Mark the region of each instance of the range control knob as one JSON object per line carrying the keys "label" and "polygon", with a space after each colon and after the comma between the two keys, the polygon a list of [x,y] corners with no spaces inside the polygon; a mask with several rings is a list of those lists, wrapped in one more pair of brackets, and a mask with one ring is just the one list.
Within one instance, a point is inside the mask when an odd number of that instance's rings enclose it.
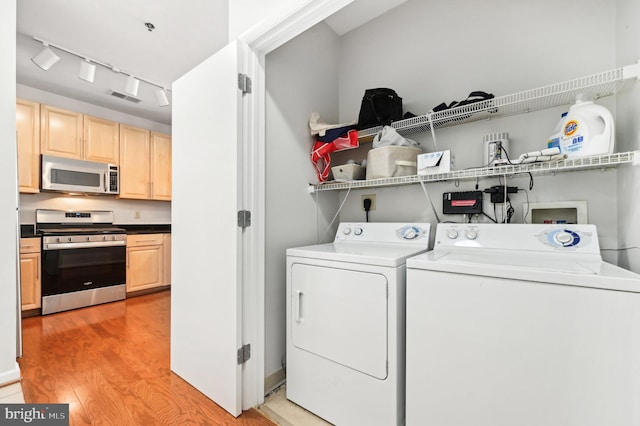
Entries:
{"label": "range control knob", "polygon": [[351,233],[351,229],[348,227],[343,229],[343,234],[345,235],[349,235]]}
{"label": "range control knob", "polygon": [[458,231],[454,229],[451,229],[447,231],[447,234],[448,238],[452,239],[456,239],[458,236]]}
{"label": "range control knob", "polygon": [[358,227],[354,229],[354,235],[358,236],[363,234],[363,229]]}
{"label": "range control knob", "polygon": [[468,229],[465,234],[466,238],[470,240],[474,240],[476,239],[478,235],[477,231],[476,231],[472,229]]}

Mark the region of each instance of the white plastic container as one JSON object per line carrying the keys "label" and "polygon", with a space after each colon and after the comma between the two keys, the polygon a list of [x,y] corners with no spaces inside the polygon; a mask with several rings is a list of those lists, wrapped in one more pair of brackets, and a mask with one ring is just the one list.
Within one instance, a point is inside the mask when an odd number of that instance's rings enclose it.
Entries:
{"label": "white plastic container", "polygon": [[332,167],[332,172],[335,180],[361,180],[365,179],[365,175],[366,169],[362,166],[357,164],[349,163],[344,165],[336,166]]}
{"label": "white plastic container", "polygon": [[413,175],[417,175],[417,158],[418,154],[422,153],[422,149],[402,146],[383,146],[385,147],[371,149],[368,153],[367,157],[366,180],[372,179]]}
{"label": "white plastic container", "polygon": [[567,112],[563,112],[560,119],[554,129],[552,135],[548,138],[547,145],[548,148],[553,148],[555,147],[560,148],[560,142],[563,135],[563,125],[565,121],[566,115],[567,117]]}
{"label": "white plastic container", "polygon": [[613,118],[608,109],[589,100],[584,100],[583,96],[577,95],[575,104],[571,106],[562,124],[559,147],[562,153],[571,158],[614,153],[615,131]]}

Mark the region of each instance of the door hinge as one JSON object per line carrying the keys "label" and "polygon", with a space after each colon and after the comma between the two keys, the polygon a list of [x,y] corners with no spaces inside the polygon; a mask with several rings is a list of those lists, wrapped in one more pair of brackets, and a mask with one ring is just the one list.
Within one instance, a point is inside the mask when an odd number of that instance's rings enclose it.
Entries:
{"label": "door hinge", "polygon": [[245,74],[239,73],[238,76],[238,87],[242,92],[244,94],[250,94],[252,90],[252,83],[250,77],[249,77]]}
{"label": "door hinge", "polygon": [[251,226],[251,212],[247,210],[241,210],[239,211],[238,212],[238,227],[240,227],[244,229],[250,226]]}
{"label": "door hinge", "polygon": [[238,365],[244,364],[244,363],[250,359],[251,355],[251,348],[250,344],[246,344],[237,350],[237,361]]}

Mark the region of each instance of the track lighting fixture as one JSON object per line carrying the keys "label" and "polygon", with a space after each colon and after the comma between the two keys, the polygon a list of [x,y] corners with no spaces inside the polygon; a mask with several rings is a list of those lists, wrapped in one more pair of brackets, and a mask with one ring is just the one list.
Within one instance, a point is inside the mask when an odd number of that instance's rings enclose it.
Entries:
{"label": "track lighting fixture", "polygon": [[134,75],[129,75],[126,82],[125,92],[135,97],[138,94],[139,86],[140,81],[133,76]]}
{"label": "track lighting fixture", "polygon": [[46,71],[57,62],[61,59],[49,48],[49,44],[43,42],[43,46],[44,46],[43,50],[33,57],[31,59],[34,63],[42,69]]}
{"label": "track lighting fixture", "polygon": [[169,101],[166,92],[170,90],[161,85],[142,78],[138,76],[136,77],[120,68],[105,62],[93,59],[90,59],[86,56],[55,44],[47,42],[36,37],[32,38],[43,45],[43,50],[33,57],[32,61],[43,70],[47,70],[61,59],[53,52],[52,48],[68,53],[81,59],[78,77],[88,82],[94,83],[97,64],[118,74],[123,74],[127,76],[125,92],[131,96],[136,97],[139,90],[140,81],[155,87],[154,93],[157,102],[160,107],[169,105]]}
{"label": "track lighting fixture", "polygon": [[93,83],[95,78],[95,74],[96,68],[95,64],[93,64],[87,59],[80,62],[80,69],[78,77],[88,82]]}
{"label": "track lighting fixture", "polygon": [[161,107],[169,105],[169,101],[167,97],[166,92],[164,88],[157,88],[154,93],[158,104]]}

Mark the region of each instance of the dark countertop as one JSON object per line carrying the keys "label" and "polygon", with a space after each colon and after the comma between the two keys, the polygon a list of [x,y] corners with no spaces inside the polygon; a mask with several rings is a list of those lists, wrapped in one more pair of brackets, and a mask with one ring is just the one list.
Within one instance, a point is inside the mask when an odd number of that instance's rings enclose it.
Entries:
{"label": "dark countertop", "polygon": [[[150,224],[146,225],[138,224],[133,225],[123,224],[114,224],[114,226],[121,228],[126,229],[127,234],[139,234],[162,233],[171,233],[171,224]],[[31,224],[20,224],[21,238],[41,237],[40,235],[35,233],[35,225]]]}
{"label": "dark countertop", "polygon": [[171,233],[171,224],[149,224],[145,225],[137,224],[113,224],[117,227],[126,229],[127,234],[138,234],[161,233]]}

